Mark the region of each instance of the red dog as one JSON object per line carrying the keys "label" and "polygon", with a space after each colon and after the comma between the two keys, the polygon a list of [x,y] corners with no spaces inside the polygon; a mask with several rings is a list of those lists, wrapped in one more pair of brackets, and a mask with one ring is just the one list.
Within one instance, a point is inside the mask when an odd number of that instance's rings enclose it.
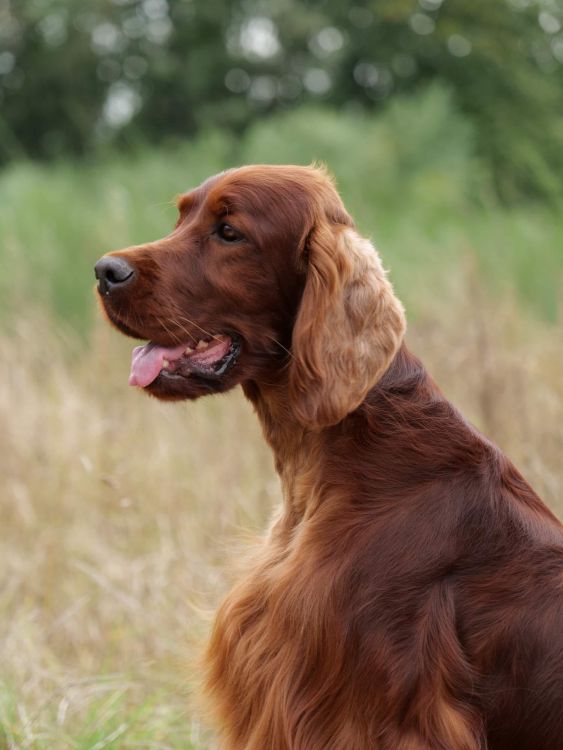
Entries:
{"label": "red dog", "polygon": [[227,597],[219,611],[207,654],[208,682],[227,749],[238,750],[556,750],[563,747],[563,530],[503,453],[466,423],[403,343],[404,315],[372,245],[359,236],[330,179],[321,169],[255,165],[222,173],[179,199],[179,220],[165,239],[105,255],[96,266],[100,297],[108,317],[124,334],[151,341],[134,352],[130,383],[161,399],[192,399],[241,385],[254,406],[274,455],[285,498],[245,579]]}

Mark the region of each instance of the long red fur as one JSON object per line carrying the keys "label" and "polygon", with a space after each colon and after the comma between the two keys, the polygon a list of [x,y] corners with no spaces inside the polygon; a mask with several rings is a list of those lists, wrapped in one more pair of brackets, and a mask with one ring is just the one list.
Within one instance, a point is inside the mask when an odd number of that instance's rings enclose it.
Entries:
{"label": "long red fur", "polygon": [[[237,330],[244,343],[240,359],[217,391],[241,384],[260,420],[282,483],[284,499],[245,575],[220,606],[206,655],[207,685],[226,750],[555,750],[563,747],[563,528],[501,451],[462,418],[404,344],[404,316],[371,245],[359,237],[327,174],[313,168],[256,166],[230,171],[214,178],[180,200],[181,215],[175,231],[164,240],[117,252],[135,267],[139,279],[115,301],[104,299],[109,318],[124,332],[170,344],[194,324],[207,330]],[[230,249],[211,238],[210,229],[225,212],[246,240]],[[196,398],[206,392],[192,384],[183,395],[153,388],[159,398]]]}

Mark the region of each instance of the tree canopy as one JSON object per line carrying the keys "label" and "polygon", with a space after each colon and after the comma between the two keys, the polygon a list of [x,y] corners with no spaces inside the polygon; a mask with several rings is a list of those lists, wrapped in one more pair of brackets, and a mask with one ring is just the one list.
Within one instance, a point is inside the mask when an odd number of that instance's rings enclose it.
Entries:
{"label": "tree canopy", "polygon": [[160,142],[218,126],[238,133],[259,117],[312,101],[353,112],[378,110],[400,93],[411,93],[430,81],[440,81],[450,88],[456,105],[474,127],[477,152],[492,171],[497,192],[508,199],[524,194],[546,195],[558,190],[563,164],[563,11],[559,0],[378,0],[344,3],[339,0],[174,0],[9,0],[0,11],[0,158],[3,162],[18,156],[46,158],[61,154],[84,154],[101,143]]}

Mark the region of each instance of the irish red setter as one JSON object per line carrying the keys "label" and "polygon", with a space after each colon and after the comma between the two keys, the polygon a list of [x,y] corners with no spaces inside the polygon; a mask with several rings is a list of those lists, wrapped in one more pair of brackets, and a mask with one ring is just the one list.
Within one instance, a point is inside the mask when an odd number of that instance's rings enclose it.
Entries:
{"label": "irish red setter", "polygon": [[563,528],[502,452],[462,418],[404,344],[405,317],[372,244],[358,234],[329,177],[321,169],[287,166],[250,166],[221,173],[178,199],[179,219],[165,239],[107,254],[96,265],[99,294],[108,318],[124,334],[150,342],[134,350],[130,383],[161,399],[191,399],[241,386],[256,410],[283,486],[283,500],[244,579],[228,595],[219,610],[207,652],[207,684],[226,749],[235,750],[552,750],[563,747]]}

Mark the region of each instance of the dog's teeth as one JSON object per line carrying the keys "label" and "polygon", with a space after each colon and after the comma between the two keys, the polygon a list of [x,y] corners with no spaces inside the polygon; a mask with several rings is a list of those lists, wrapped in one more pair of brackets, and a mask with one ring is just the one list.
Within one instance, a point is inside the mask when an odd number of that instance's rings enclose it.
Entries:
{"label": "dog's teeth", "polygon": [[196,350],[202,350],[207,348],[209,344],[206,342],[202,340],[199,340],[197,346],[196,345]]}
{"label": "dog's teeth", "polygon": [[188,346],[185,350],[185,352],[184,353],[189,355],[189,354],[193,353],[194,349],[192,347]]}
{"label": "dog's teeth", "polygon": [[167,359],[164,358],[162,361],[163,369],[169,368],[168,367],[170,363]]}

